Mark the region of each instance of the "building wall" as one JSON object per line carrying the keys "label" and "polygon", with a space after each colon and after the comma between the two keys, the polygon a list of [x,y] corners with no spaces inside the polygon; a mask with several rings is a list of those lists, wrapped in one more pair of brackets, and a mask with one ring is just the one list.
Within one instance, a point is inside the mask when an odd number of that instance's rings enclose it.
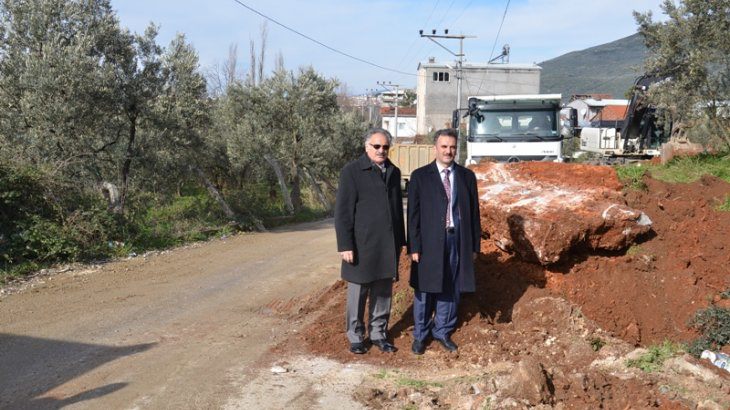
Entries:
{"label": "building wall", "polygon": [[[397,134],[397,138],[399,139],[403,137],[416,137],[416,128],[417,124],[416,117],[410,116],[398,116],[398,122],[399,126]],[[395,117],[390,115],[383,115],[382,120],[382,128],[388,130],[396,138],[395,123]]]}
{"label": "building wall", "polygon": [[[457,82],[455,69],[449,68],[446,64],[432,63],[426,63],[419,66],[418,74],[417,89],[418,108],[417,113],[417,134],[427,134],[438,129],[450,127],[452,114],[457,105]],[[489,64],[471,65],[465,64],[463,68],[461,107],[466,108],[469,96],[520,94],[539,94],[540,82],[540,67],[535,65]],[[433,81],[433,72],[449,72],[449,81]]]}

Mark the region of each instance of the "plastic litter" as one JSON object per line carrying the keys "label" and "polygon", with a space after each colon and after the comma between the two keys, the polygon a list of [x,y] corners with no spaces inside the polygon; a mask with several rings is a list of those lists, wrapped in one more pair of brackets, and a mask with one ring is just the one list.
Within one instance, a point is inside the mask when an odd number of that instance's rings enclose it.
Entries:
{"label": "plastic litter", "polygon": [[700,358],[709,360],[713,365],[726,371],[730,372],[730,356],[726,354],[720,352],[716,352],[708,350],[704,350],[701,354]]}

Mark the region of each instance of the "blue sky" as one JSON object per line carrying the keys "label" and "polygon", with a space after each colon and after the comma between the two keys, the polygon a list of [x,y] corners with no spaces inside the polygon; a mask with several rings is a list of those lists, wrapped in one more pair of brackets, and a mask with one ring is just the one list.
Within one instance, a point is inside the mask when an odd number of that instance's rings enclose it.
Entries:
{"label": "blue sky", "polygon": [[[484,62],[488,60],[496,40],[496,55],[506,42],[511,47],[511,63],[536,63],[570,52],[616,40],[637,32],[632,11],[653,11],[656,17],[661,17],[660,0],[511,0],[501,33],[496,39],[507,0],[402,0],[398,1],[366,0],[239,0],[245,4],[301,32],[345,53],[397,70],[415,74],[418,63],[433,55],[439,61],[454,61],[452,56],[417,33],[420,28],[426,31],[449,29],[450,34],[475,35],[474,39],[465,39],[464,46],[467,61]],[[260,41],[259,31],[264,19],[231,0],[194,1],[190,0],[111,0],[123,26],[140,33],[152,21],[160,27],[159,42],[165,46],[176,33],[183,33],[199,52],[202,70],[211,70],[227,61],[230,44],[238,44],[239,67],[244,75],[248,68],[249,40]],[[281,51],[287,69],[310,65],[322,74],[345,83],[350,94],[377,87],[376,81],[388,81],[415,88],[415,77],[382,70],[341,56],[269,22],[266,70],[273,68],[275,56]],[[453,50],[458,48],[458,40],[450,40],[445,44]]]}

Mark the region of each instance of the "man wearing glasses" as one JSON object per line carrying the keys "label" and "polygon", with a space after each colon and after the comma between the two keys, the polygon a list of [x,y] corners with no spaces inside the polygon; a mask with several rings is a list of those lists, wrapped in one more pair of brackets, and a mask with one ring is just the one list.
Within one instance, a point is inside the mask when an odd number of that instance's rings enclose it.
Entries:
{"label": "man wearing glasses", "polygon": [[341,273],[342,279],[348,282],[346,311],[346,327],[351,353],[364,355],[370,347],[365,333],[364,316],[366,303],[369,298],[368,333],[370,342],[383,352],[392,353],[398,349],[388,340],[387,330],[391,307],[392,284],[398,277],[398,259],[405,242],[402,196],[400,188],[401,172],[388,159],[388,152],[392,142],[391,134],[387,130],[375,128],[368,131],[364,137],[365,152],[362,156],[346,165],[341,171],[335,206],[335,226],[338,251],[342,257]]}

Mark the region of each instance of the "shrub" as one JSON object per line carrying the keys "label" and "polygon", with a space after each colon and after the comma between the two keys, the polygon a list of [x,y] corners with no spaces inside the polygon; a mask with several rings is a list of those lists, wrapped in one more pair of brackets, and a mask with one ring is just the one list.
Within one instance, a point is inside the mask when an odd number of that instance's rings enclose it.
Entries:
{"label": "shrub", "polygon": [[730,342],[730,309],[713,306],[697,311],[690,323],[693,328],[699,332],[700,336],[690,344],[689,351],[694,356],[699,357],[702,351],[707,349],[718,350]]}
{"label": "shrub", "polygon": [[635,367],[647,372],[651,372],[659,370],[667,359],[673,357],[683,350],[681,345],[669,341],[665,341],[660,345],[649,346],[648,352],[637,359],[633,359],[627,360],[626,365],[628,367]]}

